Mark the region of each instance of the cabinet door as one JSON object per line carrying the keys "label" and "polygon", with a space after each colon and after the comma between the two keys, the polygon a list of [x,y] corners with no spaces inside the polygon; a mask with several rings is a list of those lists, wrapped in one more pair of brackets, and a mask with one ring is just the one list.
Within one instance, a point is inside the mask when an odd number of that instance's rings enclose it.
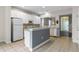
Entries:
{"label": "cabinet door", "polygon": [[25,39],[24,43],[25,41],[25,46],[30,47],[32,47],[31,42],[32,44],[31,40],[31,36],[30,31],[24,31],[24,41]]}
{"label": "cabinet door", "polygon": [[49,26],[49,20],[47,19],[42,19],[41,23],[42,21],[42,26]]}
{"label": "cabinet door", "polygon": [[59,31],[58,30],[60,29],[54,28],[50,28],[50,36],[59,36]]}
{"label": "cabinet door", "polygon": [[58,29],[54,28],[54,36],[57,36],[57,30]]}
{"label": "cabinet door", "polygon": [[54,36],[54,32],[53,28],[50,28],[50,36]]}
{"label": "cabinet door", "polygon": [[44,25],[48,26],[49,24],[49,20],[44,20]]}

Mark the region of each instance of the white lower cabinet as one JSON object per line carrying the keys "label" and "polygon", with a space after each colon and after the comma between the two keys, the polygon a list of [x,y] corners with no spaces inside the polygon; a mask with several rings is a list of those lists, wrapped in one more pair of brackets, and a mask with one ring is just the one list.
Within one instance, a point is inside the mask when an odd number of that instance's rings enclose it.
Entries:
{"label": "white lower cabinet", "polygon": [[59,29],[57,28],[50,28],[50,36],[59,36]]}
{"label": "white lower cabinet", "polygon": [[54,36],[54,32],[53,28],[50,28],[50,36]]}

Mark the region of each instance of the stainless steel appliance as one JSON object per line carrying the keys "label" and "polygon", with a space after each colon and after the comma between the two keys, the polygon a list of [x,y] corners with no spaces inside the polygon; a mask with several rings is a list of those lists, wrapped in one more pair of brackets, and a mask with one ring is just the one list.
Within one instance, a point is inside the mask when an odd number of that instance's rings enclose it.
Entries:
{"label": "stainless steel appliance", "polygon": [[20,18],[15,17],[11,17],[11,40],[12,42],[15,41],[22,39],[23,39],[23,26],[22,19]]}

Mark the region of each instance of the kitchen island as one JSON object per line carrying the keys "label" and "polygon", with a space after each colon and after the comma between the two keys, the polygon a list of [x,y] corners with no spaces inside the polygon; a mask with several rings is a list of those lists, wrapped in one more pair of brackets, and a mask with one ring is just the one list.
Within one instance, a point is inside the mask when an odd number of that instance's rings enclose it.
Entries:
{"label": "kitchen island", "polygon": [[24,34],[25,46],[29,48],[31,52],[32,51],[36,49],[49,41],[50,31],[49,27],[39,27],[37,28],[32,28],[24,29]]}

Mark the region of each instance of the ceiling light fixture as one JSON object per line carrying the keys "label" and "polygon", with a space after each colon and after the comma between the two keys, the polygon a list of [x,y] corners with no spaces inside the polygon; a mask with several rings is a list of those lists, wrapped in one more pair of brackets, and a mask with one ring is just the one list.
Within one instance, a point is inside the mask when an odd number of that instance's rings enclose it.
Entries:
{"label": "ceiling light fixture", "polygon": [[19,6],[22,7],[26,7],[24,6]]}
{"label": "ceiling light fixture", "polygon": [[46,8],[46,6],[42,6],[42,8]]}
{"label": "ceiling light fixture", "polygon": [[50,13],[49,12],[45,12],[45,13],[41,15],[41,18],[48,18],[46,17],[51,18],[52,17]]}

